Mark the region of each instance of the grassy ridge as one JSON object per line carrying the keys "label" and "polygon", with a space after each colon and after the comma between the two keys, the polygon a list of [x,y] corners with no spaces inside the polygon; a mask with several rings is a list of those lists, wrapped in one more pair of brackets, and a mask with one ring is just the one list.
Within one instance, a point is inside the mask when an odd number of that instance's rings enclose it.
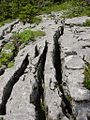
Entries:
{"label": "grassy ridge", "polygon": [[[85,15],[90,16],[90,5],[87,5],[86,2],[77,0],[67,0],[64,2],[52,3],[52,2],[49,4],[40,8],[34,6],[30,4],[27,4],[27,5],[23,7],[21,12],[19,12],[17,18],[18,16],[20,20],[24,22],[29,22],[33,23],[36,22],[38,24],[41,20],[41,19],[36,17],[36,15],[42,14],[45,13],[51,13],[53,11],[62,11],[63,13],[62,17],[71,18],[80,16],[84,16]],[[7,21],[6,19],[5,21],[3,20],[0,24],[0,26],[6,23]]]}
{"label": "grassy ridge", "polygon": [[80,2],[76,0],[70,0],[72,1],[68,1],[56,4],[49,6],[43,7],[42,9],[42,13],[50,13],[52,11],[62,11],[63,13],[62,17],[71,18],[80,16],[84,16],[85,15],[90,16],[90,5],[87,5],[86,2],[81,1],[83,2],[80,1]]}
{"label": "grassy ridge", "polygon": [[69,9],[70,6],[72,2],[71,1],[67,1],[63,3],[60,3],[56,4],[58,3],[54,4],[49,5],[51,6],[46,6],[42,8],[41,13],[51,13],[53,10],[55,12],[64,10]]}

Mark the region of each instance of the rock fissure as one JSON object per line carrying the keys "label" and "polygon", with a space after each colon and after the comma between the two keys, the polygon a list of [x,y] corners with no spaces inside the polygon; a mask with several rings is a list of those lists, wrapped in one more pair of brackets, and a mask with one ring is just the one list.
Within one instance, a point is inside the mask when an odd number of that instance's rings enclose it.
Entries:
{"label": "rock fissure", "polygon": [[37,47],[37,44],[35,47],[35,56],[36,58],[39,54],[39,51]]}
{"label": "rock fissure", "polygon": [[[37,41],[31,42],[29,41],[26,46],[25,44],[20,45],[18,40],[15,42],[13,52],[9,60],[9,61],[13,60],[15,65],[11,68],[6,69],[7,65],[4,61],[0,69],[0,74],[3,76],[0,76],[0,86],[1,84],[0,91],[0,114],[5,116],[0,116],[2,118],[0,119],[11,120],[67,120],[90,120],[90,91],[85,88],[83,83],[84,79],[84,65],[89,64],[90,60],[90,54],[89,56],[90,48],[89,42],[90,34],[90,28],[83,27],[73,24],[83,20],[83,18],[75,18],[78,20],[72,19],[65,19],[65,26],[60,26],[61,22],[57,21],[55,25],[55,20],[50,18],[49,15],[41,15],[43,21],[38,25],[33,24],[33,25],[28,24],[22,25],[21,21],[15,24],[17,25],[11,25],[4,27],[0,33],[0,40],[1,38],[0,47],[0,52],[2,52],[5,47],[9,42],[13,42],[11,36],[13,32],[18,33],[30,28],[33,30],[38,30],[36,29],[42,30],[46,33],[44,37],[37,38]],[[29,64],[24,66],[22,64],[28,52],[28,59]],[[45,46],[44,44],[45,40],[48,40]],[[25,70],[20,68],[22,67],[25,68],[27,66]],[[58,12],[54,14],[59,14]],[[0,59],[2,56],[0,54]],[[27,64],[27,62],[24,63]],[[48,41],[48,46],[47,44]],[[48,53],[47,51],[48,48]]]}
{"label": "rock fissure", "polygon": [[18,69],[13,75],[7,83],[5,87],[4,88],[3,92],[2,101],[0,105],[0,115],[5,115],[6,113],[6,105],[8,101],[8,99],[9,99],[13,89],[14,85],[18,82],[19,78],[23,75],[24,72],[27,67],[27,66],[29,63],[28,58],[28,54],[27,54],[23,62],[22,63],[21,67],[19,68]]}
{"label": "rock fissure", "polygon": [[63,77],[62,79],[62,71],[63,73],[62,68],[61,55],[60,57],[61,53],[61,49],[58,41],[60,36],[63,35],[59,33],[61,32],[59,31],[60,30],[56,31],[56,34],[55,32],[53,39],[54,39],[54,43],[53,58],[53,64],[55,68],[56,74],[56,79],[58,83],[59,89],[62,94],[61,96],[62,100],[61,104],[62,110],[65,116],[70,119],[75,120],[75,118],[73,114],[71,102],[67,97],[68,97],[65,93],[63,86],[63,80],[62,82]]}
{"label": "rock fissure", "polygon": [[46,58],[47,51],[48,49],[47,43],[46,41],[45,46],[43,52],[41,55],[39,60],[38,63],[37,69],[34,74],[36,74],[35,77],[35,83],[32,88],[32,94],[30,96],[30,102],[35,105],[36,119],[37,120],[46,120],[45,109],[44,94],[44,69]]}

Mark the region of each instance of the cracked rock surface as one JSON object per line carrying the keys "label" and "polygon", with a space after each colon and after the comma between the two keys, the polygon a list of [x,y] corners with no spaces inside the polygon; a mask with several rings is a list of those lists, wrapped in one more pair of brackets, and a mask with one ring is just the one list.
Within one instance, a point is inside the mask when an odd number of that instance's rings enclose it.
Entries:
{"label": "cracked rock surface", "polygon": [[[74,28],[71,28],[67,27],[64,32],[64,35],[60,38],[61,44],[62,55],[63,63],[64,79],[67,85],[70,92],[70,94],[73,100],[73,103],[77,117],[75,118],[78,120],[88,120],[87,114],[89,113],[90,116],[90,91],[86,89],[83,85],[84,77],[84,72],[85,60],[84,62],[83,57],[85,57],[84,59],[90,63],[89,58],[90,60],[90,54],[89,56],[90,48],[86,45],[89,45],[90,44],[90,40],[89,33],[90,28],[84,27],[78,27],[77,25],[76,30],[77,28],[77,33],[75,33],[71,30]],[[76,25],[75,21],[71,20],[71,22],[73,21]],[[81,32],[78,30],[82,29],[82,31]],[[78,20],[79,22],[79,19]],[[84,47],[85,46],[87,47]]]}
{"label": "cracked rock surface", "polygon": [[2,46],[2,40],[9,39],[13,32],[19,32],[30,27],[34,30],[43,30],[46,34],[45,36],[37,38],[35,42],[29,42],[25,47],[20,50],[15,58],[15,62],[13,67],[5,70],[5,72],[0,78],[0,117],[6,120],[90,120],[90,91],[83,86],[84,76],[83,72],[84,72],[85,61],[90,62],[90,27],[82,27],[76,26],[70,27],[66,25],[71,24],[81,24],[85,21],[87,17],[83,17],[70,19],[66,20],[66,24],[64,27],[64,32],[63,36],[60,29],[61,23],[55,24],[54,18],[53,20],[47,15],[42,15],[42,22],[38,25],[33,25],[27,24],[24,26],[17,20],[13,23],[6,26],[0,28],[0,46]]}

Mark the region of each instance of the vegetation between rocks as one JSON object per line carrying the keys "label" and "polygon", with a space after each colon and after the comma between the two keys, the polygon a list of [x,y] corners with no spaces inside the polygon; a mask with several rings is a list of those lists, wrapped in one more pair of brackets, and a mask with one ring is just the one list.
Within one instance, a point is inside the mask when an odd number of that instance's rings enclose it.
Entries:
{"label": "vegetation between rocks", "polygon": [[84,85],[89,91],[90,89],[90,64],[88,63],[87,63],[84,69],[84,77],[85,75],[84,80]]}
{"label": "vegetation between rocks", "polygon": [[83,23],[83,26],[90,26],[90,19],[88,19],[84,22],[86,23]]}
{"label": "vegetation between rocks", "polygon": [[36,37],[40,36],[44,36],[46,34],[44,32],[39,30],[37,31],[32,31],[31,29],[27,29],[29,30],[26,30],[20,33],[16,33],[12,35],[14,36],[12,38],[15,40],[19,40],[17,41],[21,43],[19,44],[25,43],[26,44],[29,40],[33,40],[31,41],[35,40]]}
{"label": "vegetation between rocks", "polygon": [[15,49],[15,47],[13,43],[11,42],[7,43],[6,43],[4,47],[2,49],[0,53],[0,68],[3,64],[4,65],[7,67],[11,67],[12,66],[14,61],[13,62],[14,56],[14,52],[13,52]]}
{"label": "vegetation between rocks", "polygon": [[20,33],[17,33],[13,34],[12,39],[12,41],[5,44],[0,53],[0,68],[3,64],[4,65],[9,68],[10,67],[12,67],[14,63],[14,58],[17,54],[19,50],[20,45],[24,43],[25,44],[27,44],[29,40],[35,40],[35,38],[39,36],[43,36],[46,34],[42,31],[36,31],[26,30]]}

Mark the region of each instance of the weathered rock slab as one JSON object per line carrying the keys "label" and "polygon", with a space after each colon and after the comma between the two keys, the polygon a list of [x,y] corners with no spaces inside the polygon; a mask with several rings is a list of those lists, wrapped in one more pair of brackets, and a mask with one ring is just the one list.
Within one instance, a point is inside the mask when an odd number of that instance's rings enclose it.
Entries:
{"label": "weathered rock slab", "polygon": [[82,17],[77,17],[69,19],[66,19],[65,23],[68,24],[77,24],[75,25],[81,24],[81,25],[88,19],[90,19],[90,17],[84,16]]}

